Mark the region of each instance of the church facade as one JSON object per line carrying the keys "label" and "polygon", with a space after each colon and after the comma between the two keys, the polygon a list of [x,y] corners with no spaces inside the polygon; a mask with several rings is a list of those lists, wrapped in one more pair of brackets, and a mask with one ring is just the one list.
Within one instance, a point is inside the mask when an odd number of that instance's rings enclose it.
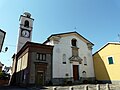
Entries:
{"label": "church facade", "polygon": [[86,81],[90,82],[94,82],[95,77],[94,74],[93,62],[92,55],[92,49],[93,43],[92,43],[79,34],[80,33],[74,32],[67,32],[69,33],[65,33],[55,34],[51,35],[44,43],[46,45],[50,45],[54,46],[53,51],[53,66],[52,70],[53,76],[52,80],[53,84],[59,83],[62,84],[67,79],[68,83],[69,81],[83,83]]}
{"label": "church facade", "polygon": [[31,42],[33,25],[33,18],[31,18],[31,14],[26,12],[24,15],[21,15],[20,20],[20,24],[18,42],[17,49],[17,53],[13,55],[13,65],[11,83],[19,84],[23,84],[28,85],[28,84],[45,85],[50,84],[57,85],[67,83],[81,83],[88,82],[93,83],[95,79],[94,72],[92,54],[92,48],[94,44],[76,32],[69,32],[65,33],[53,34],[49,37],[48,36],[47,40],[43,43],[42,44]]}

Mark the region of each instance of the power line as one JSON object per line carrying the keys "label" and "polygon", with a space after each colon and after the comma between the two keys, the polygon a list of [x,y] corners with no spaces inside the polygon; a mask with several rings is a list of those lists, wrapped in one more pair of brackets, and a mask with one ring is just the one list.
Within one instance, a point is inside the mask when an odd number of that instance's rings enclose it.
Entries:
{"label": "power line", "polygon": [[[16,48],[16,45],[8,44],[4,44],[4,47],[12,47]],[[0,45],[2,45],[1,43]]]}
{"label": "power line", "polygon": [[10,47],[16,47],[16,45],[8,44],[3,44]]}

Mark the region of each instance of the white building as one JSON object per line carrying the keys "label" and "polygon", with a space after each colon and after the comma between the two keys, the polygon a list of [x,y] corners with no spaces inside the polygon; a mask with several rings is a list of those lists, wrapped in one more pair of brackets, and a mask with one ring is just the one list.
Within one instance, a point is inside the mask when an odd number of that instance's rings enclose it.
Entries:
{"label": "white building", "polygon": [[31,19],[31,14],[27,12],[25,12],[22,16],[21,14],[19,21],[20,19],[20,26],[18,31],[19,31],[18,41],[17,46],[17,52],[21,51],[20,50],[27,41],[31,41],[32,37],[33,21],[35,20],[32,18]]}
{"label": "white building", "polygon": [[60,83],[62,84],[66,79],[66,77],[68,81],[77,82],[75,81],[80,82],[82,83],[87,81],[94,82],[95,77],[94,74],[93,62],[92,53],[92,47],[94,44],[89,41],[79,34],[80,33],[74,32],[67,32],[69,33],[54,34],[49,37],[44,43],[44,44],[48,45],[52,45],[54,46],[53,50],[53,54],[52,69],[52,80],[53,84]]}

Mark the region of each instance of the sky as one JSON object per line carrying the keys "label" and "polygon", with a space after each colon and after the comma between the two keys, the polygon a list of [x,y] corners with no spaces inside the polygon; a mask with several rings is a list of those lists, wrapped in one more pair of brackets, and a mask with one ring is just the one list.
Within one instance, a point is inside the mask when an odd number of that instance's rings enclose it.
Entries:
{"label": "sky", "polygon": [[0,60],[3,64],[7,66],[11,66],[12,62],[12,57],[14,53],[16,53],[19,25],[19,17],[26,11],[32,14],[32,18],[34,18],[33,26],[32,39],[33,42],[42,43],[52,34],[62,33],[76,31],[94,44],[93,51],[93,53],[100,49],[100,48],[108,42],[116,42],[120,41],[118,34],[120,34],[120,0],[0,0],[0,29],[5,30],[6,34],[3,47],[2,49],[4,52],[5,47],[8,47],[8,51],[5,53],[1,52],[0,55]]}

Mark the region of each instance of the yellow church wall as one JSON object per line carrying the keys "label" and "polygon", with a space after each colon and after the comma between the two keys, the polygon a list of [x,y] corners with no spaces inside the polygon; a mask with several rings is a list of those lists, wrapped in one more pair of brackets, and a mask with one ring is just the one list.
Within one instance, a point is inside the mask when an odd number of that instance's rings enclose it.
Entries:
{"label": "yellow church wall", "polygon": [[[113,44],[108,44],[99,51],[93,55],[94,64],[95,74],[97,80],[106,80],[115,81],[119,80],[120,82],[120,44],[115,44],[111,43]],[[112,56],[113,58],[113,64],[109,64],[108,61],[108,57],[109,57]]]}

